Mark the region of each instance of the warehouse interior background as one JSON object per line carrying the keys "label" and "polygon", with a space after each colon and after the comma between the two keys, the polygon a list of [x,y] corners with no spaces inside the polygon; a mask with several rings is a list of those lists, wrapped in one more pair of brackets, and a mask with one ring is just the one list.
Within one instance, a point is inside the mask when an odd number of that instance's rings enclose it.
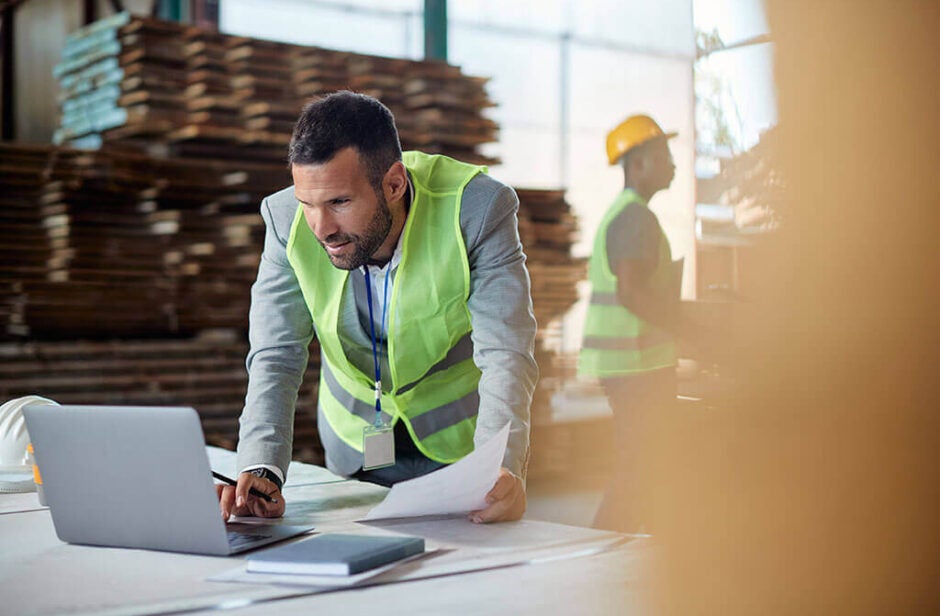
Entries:
{"label": "warehouse interior background", "polygon": [[[183,65],[220,41],[190,29],[223,33],[249,57],[286,53],[310,62],[349,51],[375,74],[429,80],[426,5],[446,4],[445,61],[460,70],[445,77],[457,93],[484,84],[476,109],[461,109],[479,130],[454,141],[412,126],[413,142],[466,148],[521,194],[521,232],[530,258],[542,377],[533,407],[530,516],[588,525],[611,470],[610,414],[595,385],[573,375],[588,289],[583,274],[595,227],[623,178],[604,158],[606,131],[632,112],[646,112],[679,135],[671,144],[677,170],[672,186],[652,201],[676,254],[686,259],[682,296],[716,324],[714,348],[691,348],[679,370],[687,422],[649,446],[665,551],[659,581],[696,592],[659,595],[669,611],[722,605],[731,591],[747,606],[838,606],[865,613],[932,604],[938,560],[937,395],[936,255],[938,137],[935,34],[940,14],[931,1],[828,3],[740,0],[473,1],[129,0],[8,0],[1,3],[3,26],[2,259],[0,266],[0,399],[39,392],[61,402],[186,403],[200,410],[209,442],[232,448],[244,386],[244,328],[239,313],[255,264],[257,197],[289,178],[274,171],[274,143],[230,137],[242,154],[225,158],[213,132],[178,132],[199,123],[190,115],[170,127],[151,121],[62,134],[67,97],[62,97],[63,57],[70,35],[125,8],[143,31],[161,19],[152,36],[186,41]],[[315,364],[298,406],[298,436],[314,442]],[[188,174],[210,150],[220,161],[202,161],[225,197]],[[116,208],[110,221],[83,219],[77,207],[95,208],[95,198]],[[97,158],[70,157],[68,143],[83,138]],[[319,447],[308,442],[294,453],[318,462]],[[154,242],[154,249],[129,250],[127,238]],[[133,217],[121,203],[154,205]],[[207,220],[221,214],[226,224],[208,229]],[[161,100],[159,87],[139,107]],[[366,88],[395,87],[375,78]]]}

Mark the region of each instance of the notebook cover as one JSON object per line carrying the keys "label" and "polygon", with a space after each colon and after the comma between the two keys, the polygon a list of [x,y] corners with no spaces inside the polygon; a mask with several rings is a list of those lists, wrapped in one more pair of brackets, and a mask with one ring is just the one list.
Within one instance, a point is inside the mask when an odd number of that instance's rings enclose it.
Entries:
{"label": "notebook cover", "polygon": [[399,536],[376,536],[332,533],[319,535],[312,538],[264,550],[247,556],[247,572],[323,575],[351,575],[423,552],[425,548],[424,539],[419,537]]}

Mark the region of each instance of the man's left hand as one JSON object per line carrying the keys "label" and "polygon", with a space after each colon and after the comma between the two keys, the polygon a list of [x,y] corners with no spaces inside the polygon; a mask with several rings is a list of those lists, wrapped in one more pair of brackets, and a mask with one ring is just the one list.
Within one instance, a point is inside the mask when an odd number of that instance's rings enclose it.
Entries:
{"label": "man's left hand", "polygon": [[486,495],[487,508],[470,512],[469,519],[475,523],[484,523],[517,520],[521,518],[526,509],[526,494],[523,480],[505,468],[501,468],[497,480],[492,489]]}

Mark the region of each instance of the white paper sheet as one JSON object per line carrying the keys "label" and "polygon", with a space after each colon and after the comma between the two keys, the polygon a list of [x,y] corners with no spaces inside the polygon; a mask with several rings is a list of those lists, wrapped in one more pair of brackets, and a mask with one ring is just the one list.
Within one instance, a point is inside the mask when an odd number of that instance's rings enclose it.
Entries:
{"label": "white paper sheet", "polygon": [[455,463],[427,475],[399,483],[393,486],[383,501],[369,512],[363,520],[466,513],[486,507],[485,497],[495,484],[507,446],[510,426],[508,422],[492,439]]}

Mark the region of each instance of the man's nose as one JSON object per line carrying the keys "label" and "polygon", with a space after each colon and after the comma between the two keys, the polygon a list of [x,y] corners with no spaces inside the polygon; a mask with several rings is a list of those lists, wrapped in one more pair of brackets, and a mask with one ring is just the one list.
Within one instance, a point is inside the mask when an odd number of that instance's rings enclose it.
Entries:
{"label": "man's nose", "polygon": [[315,208],[307,211],[306,216],[307,223],[314,235],[322,242],[331,235],[337,232],[339,229],[334,218],[329,211],[324,208]]}

